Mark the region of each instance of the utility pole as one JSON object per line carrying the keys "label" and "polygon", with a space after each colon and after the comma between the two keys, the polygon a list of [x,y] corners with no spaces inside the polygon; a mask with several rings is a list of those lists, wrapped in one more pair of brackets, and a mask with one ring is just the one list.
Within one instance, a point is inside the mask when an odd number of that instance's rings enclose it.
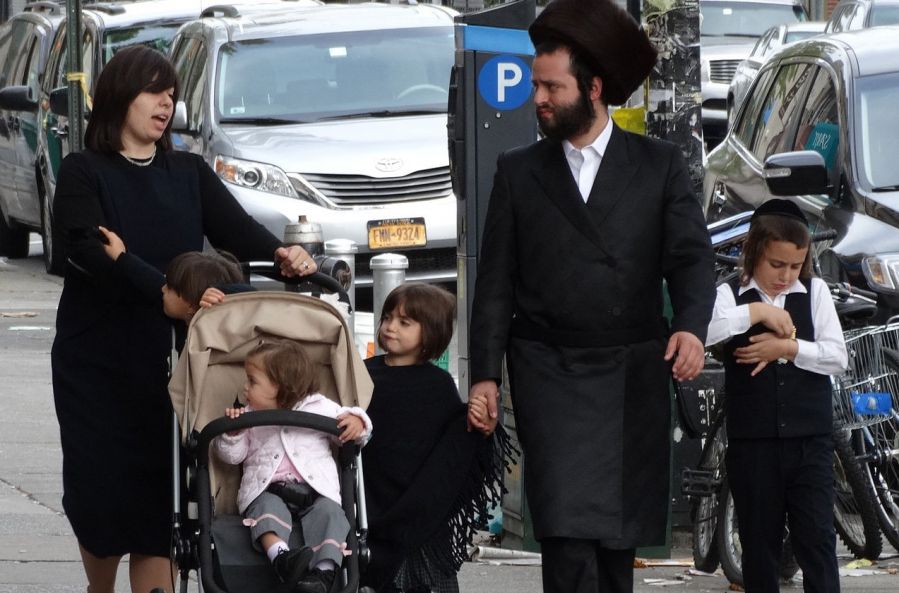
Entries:
{"label": "utility pole", "polygon": [[70,152],[80,152],[83,148],[84,99],[82,91],[87,92],[87,82],[83,70],[81,44],[82,34],[81,0],[66,0],[66,49],[68,92],[68,139]]}

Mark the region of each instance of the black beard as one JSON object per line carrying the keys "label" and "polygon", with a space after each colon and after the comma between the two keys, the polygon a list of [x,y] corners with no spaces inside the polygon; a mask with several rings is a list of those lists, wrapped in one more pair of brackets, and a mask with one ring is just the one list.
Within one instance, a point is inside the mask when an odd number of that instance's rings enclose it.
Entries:
{"label": "black beard", "polygon": [[546,138],[560,142],[585,133],[595,121],[595,113],[592,106],[583,93],[579,93],[579,98],[570,104],[554,107],[552,120],[544,120],[537,116],[539,129]]}

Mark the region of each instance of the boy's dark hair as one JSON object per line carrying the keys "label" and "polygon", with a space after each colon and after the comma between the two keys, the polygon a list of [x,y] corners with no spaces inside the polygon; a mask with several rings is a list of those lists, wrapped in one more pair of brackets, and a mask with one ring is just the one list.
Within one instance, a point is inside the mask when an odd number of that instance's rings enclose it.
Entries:
{"label": "boy's dark hair", "polygon": [[[142,92],[157,93],[174,87],[173,105],[177,103],[179,92],[179,85],[176,72],[170,61],[159,52],[141,44],[120,49],[104,67],[97,81],[93,98],[93,106],[85,133],[85,145],[96,152],[113,153],[122,150],[121,134],[131,102]],[[163,134],[156,143],[159,150],[167,151],[172,149],[171,134],[172,118],[170,118]]]}
{"label": "boy's dark hair", "polygon": [[[744,244],[741,256],[741,270],[740,281],[742,286],[748,285],[756,267],[763,257],[768,244],[774,241],[782,241],[792,243],[798,248],[802,249],[810,246],[810,236],[807,226],[800,220],[786,216],[768,214],[754,217]],[[806,279],[812,277],[812,254],[810,248],[807,253],[800,272],[800,279]]]}
{"label": "boy's dark hair", "polygon": [[171,260],[166,271],[166,285],[173,290],[183,299],[195,307],[199,307],[200,300],[205,290],[211,287],[244,282],[242,269],[237,259],[231,254],[225,251],[211,252],[190,251],[180,254]]}
{"label": "boy's dark hair", "polygon": [[[455,297],[446,290],[437,286],[423,283],[412,282],[398,286],[389,293],[382,307],[382,313],[378,328],[386,315],[402,307],[405,316],[421,324],[422,349],[418,362],[434,360],[441,356],[448,346],[452,338],[455,309]],[[379,330],[377,336],[379,346],[385,350]]]}
{"label": "boy's dark hair", "polygon": [[[549,40],[540,43],[535,49],[535,55],[539,56],[564,49],[570,53],[570,62],[569,71],[576,80],[578,88],[581,94],[581,100],[588,108],[591,116],[596,116],[590,96],[590,90],[594,76],[603,79],[589,64],[578,49],[564,42],[555,40]],[[605,85],[601,85],[600,100],[607,108],[608,104],[605,95]]]}
{"label": "boy's dark hair", "polygon": [[277,402],[280,409],[291,409],[301,400],[319,390],[318,375],[318,365],[313,362],[299,343],[288,339],[276,340],[266,339],[253,348],[246,357],[247,362],[257,365],[274,384],[278,385]]}

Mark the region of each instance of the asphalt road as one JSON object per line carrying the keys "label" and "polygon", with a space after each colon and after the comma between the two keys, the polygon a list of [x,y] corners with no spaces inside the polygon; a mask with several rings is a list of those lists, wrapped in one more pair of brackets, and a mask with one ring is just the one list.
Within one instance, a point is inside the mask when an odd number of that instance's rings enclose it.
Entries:
{"label": "asphalt road", "polygon": [[[33,235],[32,256],[23,260],[0,261],[0,436],[0,593],[83,593],[87,587],[79,560],[76,542],[61,507],[61,455],[51,389],[49,354],[54,333],[55,311],[63,280],[45,274],[40,254],[39,240]],[[460,587],[463,592],[486,593],[537,593],[541,591],[539,567],[471,562],[465,564],[460,574]],[[635,576],[635,588],[638,593],[666,590],[723,592],[728,590],[728,583],[721,575],[705,576],[691,575],[684,561],[672,565],[637,569]],[[886,569],[899,567],[899,559],[895,555],[881,560],[873,573],[841,578],[843,592],[899,592],[899,576],[888,574]],[[124,566],[119,574],[117,591],[128,592],[127,571]],[[671,553],[675,561],[689,559],[689,551],[675,548]],[[785,591],[801,591],[801,583],[795,581],[784,586]],[[840,564],[845,565],[850,559],[842,556]],[[684,544],[684,538],[676,538],[677,543]],[[199,590],[194,582],[189,590]]]}

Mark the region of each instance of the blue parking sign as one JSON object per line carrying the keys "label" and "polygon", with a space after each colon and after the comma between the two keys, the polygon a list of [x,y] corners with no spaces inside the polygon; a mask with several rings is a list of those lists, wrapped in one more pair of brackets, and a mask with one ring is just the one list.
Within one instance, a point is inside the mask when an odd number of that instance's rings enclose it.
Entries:
{"label": "blue parking sign", "polygon": [[510,55],[502,55],[490,59],[482,68],[478,76],[478,91],[482,98],[492,107],[499,110],[513,110],[523,105],[531,95],[531,76],[530,69],[526,62],[520,58]]}

